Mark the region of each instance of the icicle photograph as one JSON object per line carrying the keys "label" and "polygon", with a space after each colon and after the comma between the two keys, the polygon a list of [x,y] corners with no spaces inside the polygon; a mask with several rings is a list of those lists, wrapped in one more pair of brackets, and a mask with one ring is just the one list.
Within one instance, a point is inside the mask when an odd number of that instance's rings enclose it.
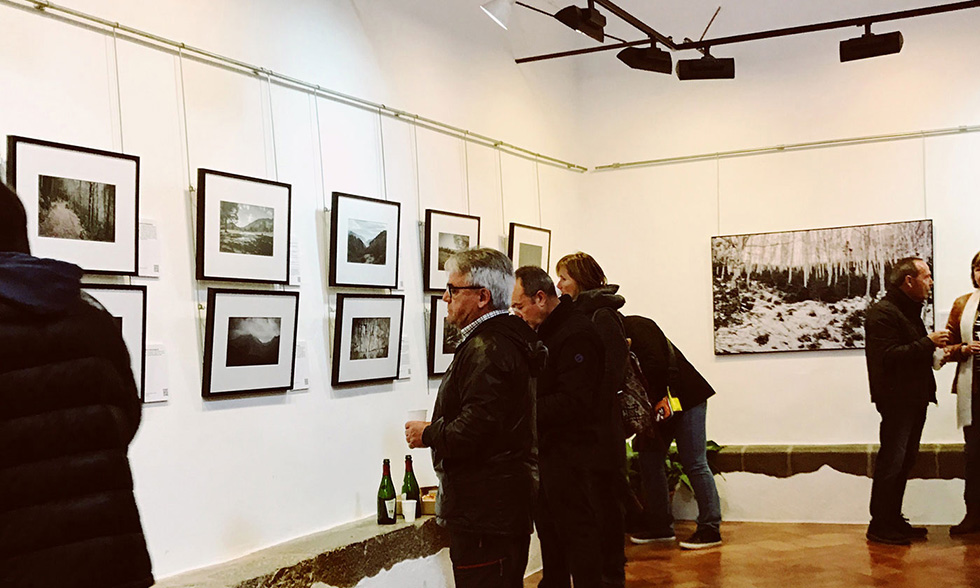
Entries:
{"label": "icicle photograph", "polygon": [[[886,275],[892,264],[903,257],[920,257],[933,267],[932,220],[807,230],[712,237],[712,267],[715,355],[765,352],[837,349],[859,349],[864,347],[864,312],[868,305],[884,296]],[[924,321],[929,330],[934,321],[934,304],[931,296],[924,306]]]}

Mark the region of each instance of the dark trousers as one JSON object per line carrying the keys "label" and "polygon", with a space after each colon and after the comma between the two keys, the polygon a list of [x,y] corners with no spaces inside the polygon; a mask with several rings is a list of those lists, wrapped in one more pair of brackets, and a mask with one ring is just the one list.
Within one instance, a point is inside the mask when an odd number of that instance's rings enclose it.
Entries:
{"label": "dark trousers", "polygon": [[892,407],[875,405],[881,417],[880,434],[880,446],[875,463],[870,505],[871,525],[878,527],[891,527],[902,518],[902,504],[908,476],[918,455],[920,439],[926,416],[926,406],[918,407]]}
{"label": "dark trousers", "polygon": [[601,549],[598,518],[599,498],[595,491],[594,473],[586,467],[571,462],[566,458],[542,456],[539,462],[540,488],[535,516],[535,522],[541,546],[543,573],[538,588],[571,588],[570,577],[574,580],[575,588],[601,588]]}
{"label": "dark trousers", "polygon": [[[980,516],[980,405],[980,395],[974,394],[972,401],[972,425],[963,428],[964,439],[965,481],[964,497],[967,513],[976,516]],[[980,374],[975,373],[974,378],[980,377]]]}
{"label": "dark trousers", "polygon": [[512,535],[501,535],[463,532],[450,530],[450,554],[456,588],[523,588],[523,579],[527,565],[530,536],[526,534]]}
{"label": "dark trousers", "polygon": [[622,588],[625,583],[625,530],[624,507],[625,501],[630,494],[628,483],[624,471],[617,468],[600,470],[596,474],[596,493],[600,497],[598,514],[600,534],[600,550],[602,562],[602,585],[608,588]]}

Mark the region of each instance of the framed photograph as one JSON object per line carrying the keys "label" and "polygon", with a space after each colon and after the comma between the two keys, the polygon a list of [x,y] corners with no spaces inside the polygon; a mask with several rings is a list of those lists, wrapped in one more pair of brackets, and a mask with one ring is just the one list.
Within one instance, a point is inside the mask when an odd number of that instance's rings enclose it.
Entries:
{"label": "framed photograph", "polygon": [[404,303],[404,295],[376,295],[338,294],[333,355],[332,386],[397,379],[399,374]]}
{"label": "framed photograph", "polygon": [[[932,220],[711,237],[714,329],[714,351],[716,355],[768,352],[864,348],[864,314],[867,306],[885,295],[885,276],[894,262],[908,256],[922,257],[932,268],[933,248]],[[923,320],[930,331],[934,322],[934,303],[931,296],[923,308]]]}
{"label": "framed photograph", "polygon": [[289,184],[206,169],[198,169],[197,257],[197,279],[202,280],[226,280],[288,284],[291,190]]}
{"label": "framed photograph", "polygon": [[82,290],[100,303],[113,317],[129,352],[133,374],[141,400],[145,400],[145,358],[146,336],[146,287],[129,285],[83,284]]}
{"label": "framed photograph", "polygon": [[459,329],[447,322],[448,306],[441,296],[432,296],[430,303],[429,345],[428,372],[430,376],[442,375],[446,372],[453,359],[456,348],[462,338]]}
{"label": "framed photograph", "polygon": [[515,269],[525,266],[538,266],[548,271],[550,260],[550,248],[551,230],[514,223],[510,223],[508,254],[511,259]]}
{"label": "framed photograph", "polygon": [[330,286],[397,288],[398,271],[400,203],[334,192],[332,196],[331,233],[331,249],[329,279]]}
{"label": "framed photograph", "polygon": [[28,232],[33,255],[63,260],[78,265],[87,273],[136,275],[138,267],[139,157],[106,151],[16,136],[8,136],[8,159],[7,182],[20,196],[27,212]]}
{"label": "framed photograph", "polygon": [[447,259],[454,253],[461,250],[478,247],[480,239],[480,217],[426,209],[425,220],[424,268],[425,290],[443,290],[448,280],[445,265]]}
{"label": "framed photograph", "polygon": [[208,288],[208,298],[202,395],[206,398],[253,393],[283,392],[293,387],[299,293],[295,292],[256,290],[237,290]]}

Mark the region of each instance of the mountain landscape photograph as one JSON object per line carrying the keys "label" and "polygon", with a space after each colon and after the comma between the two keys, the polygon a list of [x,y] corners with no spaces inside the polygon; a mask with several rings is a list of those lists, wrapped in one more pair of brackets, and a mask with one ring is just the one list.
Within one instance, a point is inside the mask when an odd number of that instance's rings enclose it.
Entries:
{"label": "mountain landscape photograph", "polygon": [[221,200],[220,208],[219,251],[226,253],[263,256],[274,256],[274,208]]}
{"label": "mountain landscape photograph", "polygon": [[387,227],[384,223],[350,218],[348,224],[348,238],[347,259],[348,263],[356,263],[374,265],[385,265],[387,250]]}
{"label": "mountain landscape photograph", "polygon": [[268,365],[276,365],[279,361],[280,352],[281,318],[277,317],[230,317],[228,325],[228,341],[226,361],[226,366],[233,367]]}

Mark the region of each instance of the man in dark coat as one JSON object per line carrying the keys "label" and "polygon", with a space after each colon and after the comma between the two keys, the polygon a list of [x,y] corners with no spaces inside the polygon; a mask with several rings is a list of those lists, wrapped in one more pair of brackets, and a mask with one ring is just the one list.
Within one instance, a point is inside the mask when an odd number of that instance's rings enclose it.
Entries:
{"label": "man in dark coat", "polygon": [[141,406],[130,365],[130,359],[115,321],[98,303],[80,292],[81,269],[69,263],[29,256],[25,210],[16,195],[0,183],[0,586],[7,588],[145,588],[155,583],[134,496],[127,449],[140,423]]}
{"label": "man in dark coat", "polygon": [[483,587],[522,588],[528,555],[536,471],[534,448],[534,375],[544,362],[534,332],[520,319],[507,313],[514,282],[511,262],[503,253],[485,248],[458,252],[447,261],[449,283],[443,297],[448,304],[448,322],[461,329],[461,341],[439,388],[431,422],[409,421],[405,426],[409,447],[431,447],[434,467],[440,482],[436,511],[438,523],[448,528],[455,584],[457,588]]}
{"label": "man in dark coat", "polygon": [[512,311],[535,329],[548,350],[548,360],[538,379],[537,394],[537,413],[540,485],[535,521],[542,552],[543,576],[539,588],[570,588],[572,579],[576,588],[599,588],[602,584],[602,566],[596,481],[598,432],[597,404],[603,373],[603,349],[598,332],[589,317],[576,310],[570,296],[558,297],[553,281],[541,267],[527,266],[518,269],[511,305]]}
{"label": "man in dark coat", "polygon": [[887,276],[888,292],[882,299],[869,307],[866,313],[866,359],[872,401],[881,417],[879,450],[876,458],[870,504],[871,521],[867,533],[869,541],[906,546],[913,539],[924,539],[927,533],[925,527],[912,527],[902,514],[902,505],[907,479],[916,459],[928,404],[936,402],[936,386],[932,368],[934,350],[945,346],[949,336],[947,331],[928,333],[921,318],[922,306],[930,294],[933,282],[929,267],[922,259],[909,257],[897,261]]}

